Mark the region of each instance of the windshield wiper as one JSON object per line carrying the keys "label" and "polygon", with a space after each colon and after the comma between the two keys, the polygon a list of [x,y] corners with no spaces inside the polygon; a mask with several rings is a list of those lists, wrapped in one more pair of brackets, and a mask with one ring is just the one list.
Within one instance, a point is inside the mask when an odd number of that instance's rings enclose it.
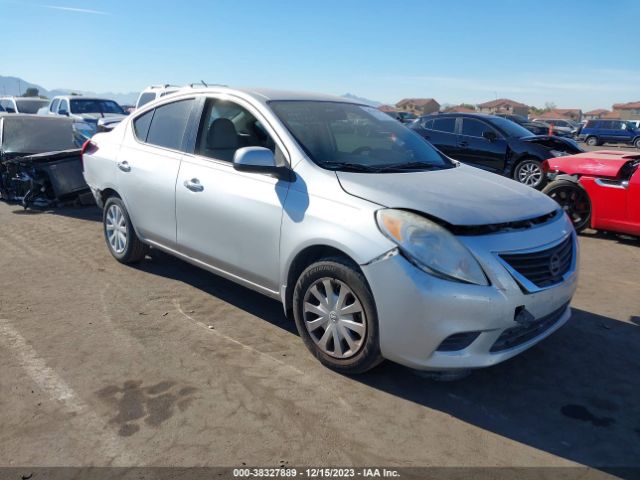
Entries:
{"label": "windshield wiper", "polygon": [[446,167],[444,166],[424,162],[414,161],[387,165],[379,169],[379,171],[394,171],[417,170],[438,170]]}
{"label": "windshield wiper", "polygon": [[329,161],[319,163],[320,166],[327,168],[331,170],[336,170],[358,172],[379,172],[383,170],[379,167],[377,167],[356,163],[345,162]]}

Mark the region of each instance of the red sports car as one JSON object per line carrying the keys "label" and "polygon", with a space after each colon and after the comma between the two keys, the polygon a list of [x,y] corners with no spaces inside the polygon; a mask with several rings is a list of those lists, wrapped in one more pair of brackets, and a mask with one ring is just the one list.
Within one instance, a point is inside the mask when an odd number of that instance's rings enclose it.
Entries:
{"label": "red sports car", "polygon": [[559,203],[571,218],[577,231],[588,227],[640,236],[640,154],[618,151],[595,151],[574,155],[551,158],[543,162],[543,168],[551,182],[542,190]]}

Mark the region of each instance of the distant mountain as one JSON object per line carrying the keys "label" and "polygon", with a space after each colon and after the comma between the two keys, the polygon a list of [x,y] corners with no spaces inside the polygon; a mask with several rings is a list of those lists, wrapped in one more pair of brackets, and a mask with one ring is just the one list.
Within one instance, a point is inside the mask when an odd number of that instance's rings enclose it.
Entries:
{"label": "distant mountain", "polygon": [[382,102],[380,102],[362,97],[357,96],[350,93],[346,93],[346,94],[341,95],[341,97],[345,98],[359,102],[376,107],[382,106]]}
{"label": "distant mountain", "polygon": [[17,96],[22,94],[29,88],[35,88],[39,90],[39,94],[46,97],[51,98],[58,95],[67,95],[72,92],[79,93],[85,96],[92,96],[111,99],[122,105],[131,104],[135,104],[138,96],[139,92],[121,93],[105,92],[107,93],[99,93],[75,89],[57,88],[59,89],[48,90],[40,85],[29,82],[17,77],[0,75],[0,95],[8,95]]}

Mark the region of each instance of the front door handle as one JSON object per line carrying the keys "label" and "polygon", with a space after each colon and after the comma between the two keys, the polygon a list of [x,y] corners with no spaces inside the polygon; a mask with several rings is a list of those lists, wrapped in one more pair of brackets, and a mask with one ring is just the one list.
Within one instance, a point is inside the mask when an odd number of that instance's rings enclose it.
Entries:
{"label": "front door handle", "polygon": [[204,190],[204,187],[197,178],[193,178],[190,180],[185,180],[184,185],[186,188],[194,192],[200,192]]}
{"label": "front door handle", "polygon": [[131,168],[127,161],[121,161],[123,162],[119,162],[117,165],[120,170],[124,172],[130,172],[131,170]]}
{"label": "front door handle", "polygon": [[462,147],[466,147],[468,146],[468,142],[464,141],[460,141],[462,142],[459,142],[459,146]]}

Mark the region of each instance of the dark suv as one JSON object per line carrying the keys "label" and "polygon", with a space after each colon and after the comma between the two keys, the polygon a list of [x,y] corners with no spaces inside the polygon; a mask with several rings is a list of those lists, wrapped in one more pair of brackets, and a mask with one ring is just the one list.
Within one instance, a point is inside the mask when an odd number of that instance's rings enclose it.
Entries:
{"label": "dark suv", "polygon": [[509,120],[491,115],[453,113],[424,116],[409,126],[449,157],[480,168],[509,177],[535,188],[542,188],[546,182],[545,176],[542,170],[542,162],[548,158],[579,153],[583,151],[573,140],[554,136],[542,135],[536,136],[526,129]]}
{"label": "dark suv", "polygon": [[578,138],[591,146],[598,146],[607,143],[623,143],[633,145],[637,148],[640,148],[640,130],[636,129],[633,123],[620,120],[590,120],[581,131]]}

